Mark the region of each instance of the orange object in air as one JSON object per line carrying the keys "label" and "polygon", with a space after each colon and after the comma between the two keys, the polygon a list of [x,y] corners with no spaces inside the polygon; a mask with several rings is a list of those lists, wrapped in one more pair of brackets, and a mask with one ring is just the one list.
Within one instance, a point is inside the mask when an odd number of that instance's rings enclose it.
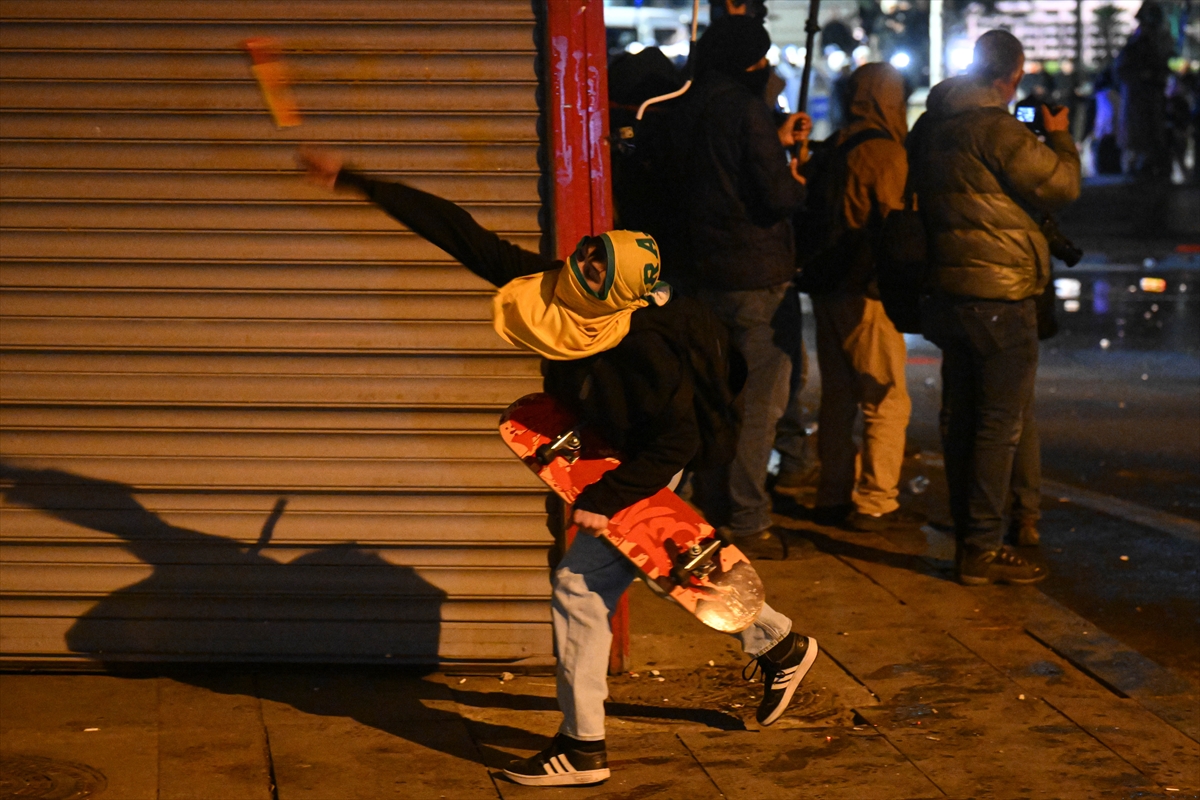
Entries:
{"label": "orange object in air", "polygon": [[252,60],[252,71],[257,80],[267,105],[278,128],[294,127],[300,124],[301,120],[297,105],[291,90],[290,82],[282,56],[282,49],[277,40],[266,37],[248,39],[244,44]]}

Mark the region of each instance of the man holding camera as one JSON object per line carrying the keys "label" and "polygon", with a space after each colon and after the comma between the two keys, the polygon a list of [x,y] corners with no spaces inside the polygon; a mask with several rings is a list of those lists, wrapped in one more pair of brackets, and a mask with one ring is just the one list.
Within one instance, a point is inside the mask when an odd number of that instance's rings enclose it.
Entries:
{"label": "man holding camera", "polygon": [[992,30],[977,40],[971,73],[942,82],[930,92],[926,113],[916,124],[908,142],[911,183],[928,234],[929,254],[928,294],[922,305],[923,334],[943,350],[941,430],[957,545],[957,568],[960,581],[969,585],[993,583],[1033,583],[1046,578],[1046,570],[1003,545],[1005,504],[1009,495],[1014,455],[1022,430],[1022,414],[1033,394],[1038,355],[1036,298],[1050,279],[1050,249],[1040,224],[1041,217],[1075,200],[1080,192],[1080,159],[1068,129],[1068,111],[1041,108],[1046,143],[1007,111],[1025,70],[1022,44],[1007,31]]}

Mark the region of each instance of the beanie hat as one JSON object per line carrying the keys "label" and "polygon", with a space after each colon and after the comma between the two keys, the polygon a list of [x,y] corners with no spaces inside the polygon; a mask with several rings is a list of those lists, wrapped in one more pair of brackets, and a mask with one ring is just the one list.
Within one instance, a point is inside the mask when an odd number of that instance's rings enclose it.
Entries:
{"label": "beanie hat", "polygon": [[770,36],[760,21],[748,16],[726,16],[719,19],[708,28],[698,42],[696,48],[695,63],[697,75],[711,70],[730,75],[741,73],[764,57],[771,46]]}

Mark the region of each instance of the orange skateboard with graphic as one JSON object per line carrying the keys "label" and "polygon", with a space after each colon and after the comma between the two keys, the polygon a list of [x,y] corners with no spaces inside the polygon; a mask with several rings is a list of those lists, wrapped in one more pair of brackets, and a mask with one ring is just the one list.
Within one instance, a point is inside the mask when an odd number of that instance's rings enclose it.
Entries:
{"label": "orange skateboard with graphic", "polygon": [[[711,628],[730,633],[745,630],[756,619],[764,603],[764,588],[748,558],[735,546],[720,539],[712,526],[672,491],[667,488],[616,513],[602,535],[635,565],[651,588],[668,597]],[[545,483],[568,504],[572,504],[584,489],[620,464],[619,455],[606,445],[596,432],[580,427],[574,416],[552,396],[538,392],[515,401],[501,416],[499,430],[506,444]]]}

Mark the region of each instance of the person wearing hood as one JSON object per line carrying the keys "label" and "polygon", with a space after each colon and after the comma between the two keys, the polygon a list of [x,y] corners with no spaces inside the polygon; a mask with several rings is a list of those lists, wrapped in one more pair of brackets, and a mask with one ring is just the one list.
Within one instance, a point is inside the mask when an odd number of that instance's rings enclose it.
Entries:
{"label": "person wearing hood", "polygon": [[[692,373],[689,330],[724,331],[703,305],[689,298],[672,297],[671,287],[659,281],[660,265],[656,242],[644,233],[619,229],[583,238],[566,262],[524,250],[478,225],[465,210],[446,200],[400,183],[380,181],[343,167],[341,157],[325,150],[301,149],[298,159],[312,183],[331,189],[357,191],[413,231],[498,288],[493,301],[493,323],[497,334],[514,346],[541,355],[545,391],[576,413],[582,425],[602,431],[607,442],[623,454],[622,463],[579,494],[569,516],[579,533],[553,569],[552,618],[558,664],[557,689],[563,720],[558,734],[542,753],[515,762],[504,772],[516,782],[528,785],[579,785],[608,779],[604,724],[607,668],[612,636],[608,618],[638,572],[629,561],[601,536],[613,514],[667,487],[673,488],[684,470],[703,449],[692,393],[703,377]],[[734,635],[764,675],[758,722],[770,725],[782,714],[818,653],[815,639],[795,633],[789,618],[766,605],[749,629]]]}
{"label": "person wearing hood", "polygon": [[[842,278],[831,290],[811,293],[816,327],[817,358],[821,376],[818,451],[821,468],[815,512],[819,521],[838,524],[855,531],[876,531],[914,521],[898,508],[897,495],[911,405],[904,380],[907,355],[904,339],[887,316],[875,288],[873,249],[867,244],[864,257],[846,263]],[[830,145],[846,150],[840,213],[845,237],[875,238],[889,212],[902,208],[908,167],[904,143],[908,133],[904,79],[889,63],[870,63],[859,68],[849,77],[847,125],[835,134]],[[855,422],[860,410],[863,422],[861,453],[853,438]]]}
{"label": "person wearing hood", "polygon": [[919,119],[908,139],[910,182],[929,240],[929,269],[921,322],[924,335],[943,351],[941,428],[951,509],[956,532],[958,577],[963,584],[1032,583],[1047,577],[1044,567],[1027,560],[1003,544],[1005,505],[1009,497],[1015,452],[1022,433],[1024,409],[1031,408],[1038,357],[1036,297],[1046,288],[1050,277],[1050,251],[1040,226],[1043,217],[1077,199],[1080,189],[1080,158],[1068,128],[1068,110],[1052,114],[1044,107],[1045,143],[1007,111],[1025,68],[1022,44],[1007,31],[992,30],[977,40],[971,73],[941,82],[929,94],[926,113]]}
{"label": "person wearing hood", "polygon": [[672,278],[710,307],[729,328],[735,345],[748,364],[743,424],[734,461],[724,470],[697,475],[695,498],[714,524],[721,525],[753,555],[771,553],[771,499],[766,487],[768,464],[776,427],[788,403],[793,364],[799,365],[800,310],[798,293],[792,288],[795,266],[791,217],[804,201],[805,191],[797,160],[786,158],[786,149],[807,136],[812,121],[805,114],[793,114],[778,126],[762,95],[771,74],[766,57],[771,39],[760,21],[752,17],[728,15],[711,24],[695,47],[695,83],[671,113],[671,134],[687,249],[671,255]]}
{"label": "person wearing hood", "polygon": [[1145,177],[1169,177],[1171,173],[1171,159],[1168,138],[1166,87],[1171,74],[1168,61],[1173,54],[1173,45],[1162,7],[1156,2],[1148,0],[1141,5],[1135,16],[1139,24],[1116,58],[1114,69],[1121,88],[1119,140],[1125,173]]}

